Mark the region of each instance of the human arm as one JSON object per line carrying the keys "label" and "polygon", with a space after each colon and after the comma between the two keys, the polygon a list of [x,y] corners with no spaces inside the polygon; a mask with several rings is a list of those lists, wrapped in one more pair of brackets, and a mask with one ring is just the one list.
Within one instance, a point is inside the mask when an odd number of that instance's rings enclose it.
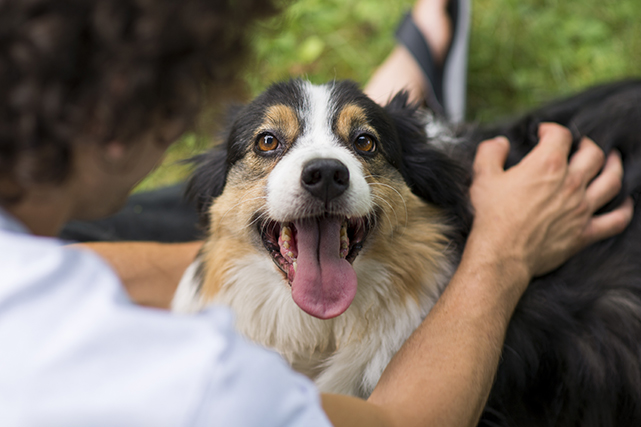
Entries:
{"label": "human arm", "polygon": [[[622,231],[631,219],[633,206],[629,200],[620,208],[602,216],[592,215],[620,190],[622,172],[621,163],[616,154],[610,156],[602,173],[594,180],[603,163],[603,152],[589,140],[584,140],[568,164],[567,160],[572,140],[568,130],[557,125],[545,124],[540,127],[540,144],[518,165],[504,172],[503,166],[509,146],[503,138],[482,143],[477,153],[471,196],[477,214],[460,265],[447,288],[426,319],[393,358],[367,402],[335,395],[322,396],[325,409],[334,425],[427,426],[455,426],[476,425],[492,385],[509,319],[521,295],[532,277],[552,270],[584,246]],[[371,418],[359,425],[358,416]]]}
{"label": "human arm", "polygon": [[425,320],[406,342],[387,367],[377,386],[367,402],[336,395],[322,396],[325,409],[334,426],[471,426],[476,425],[490,390],[501,352],[502,344],[511,313],[520,293],[512,288],[524,288],[528,281],[526,272],[518,264],[488,256],[479,245],[467,249],[459,267],[446,290]]}
{"label": "human arm", "polygon": [[89,249],[95,252],[110,264],[120,278],[132,300],[138,304],[168,309],[177,286],[185,270],[195,258],[203,243],[202,241],[183,243],[133,242],[104,242],[88,243],[69,245],[72,247]]}

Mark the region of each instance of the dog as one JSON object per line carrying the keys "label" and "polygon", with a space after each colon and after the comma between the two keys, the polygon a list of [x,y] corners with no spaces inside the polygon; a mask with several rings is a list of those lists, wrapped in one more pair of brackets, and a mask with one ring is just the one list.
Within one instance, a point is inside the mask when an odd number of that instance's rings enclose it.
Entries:
{"label": "dog", "polygon": [[318,86],[299,79],[276,84],[236,113],[222,146],[197,158],[189,189],[208,225],[208,239],[178,287],[172,306],[178,312],[194,312],[214,302],[234,308],[237,329],[251,340],[278,351],[298,371],[313,379],[321,391],[366,397],[370,394],[389,360],[430,311],[455,270],[473,219],[468,193],[475,147],[484,139],[504,134],[512,142],[506,168],[518,162],[537,142],[537,125],[546,120],[570,127],[577,141],[586,134],[608,152],[616,147],[621,153],[625,171],[622,192],[602,210],[610,210],[632,195],[637,210],[625,233],[588,247],[553,272],[533,280],[516,309],[508,329],[496,379],[479,426],[641,426],[641,224],[638,197],[641,187],[641,81],[628,81],[601,86],[536,110],[517,120],[493,126],[450,125],[430,112],[408,103],[407,94],[399,93],[384,107],[377,106],[351,82],[335,82]]}

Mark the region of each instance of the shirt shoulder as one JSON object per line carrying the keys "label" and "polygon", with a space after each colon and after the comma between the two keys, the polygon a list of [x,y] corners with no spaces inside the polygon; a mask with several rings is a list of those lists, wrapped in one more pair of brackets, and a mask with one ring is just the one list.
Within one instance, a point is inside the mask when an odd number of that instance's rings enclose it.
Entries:
{"label": "shirt shoulder", "polygon": [[[281,356],[247,341],[231,328],[231,316],[229,312],[226,323],[228,327],[221,331],[226,337],[226,350],[220,356],[214,368],[194,425],[203,426],[210,425],[207,420],[215,419],[219,426],[280,426],[295,427],[332,426],[322,408],[318,391],[313,383],[307,378],[293,371]],[[221,315],[220,308],[210,310],[209,315]]]}
{"label": "shirt shoulder", "polygon": [[5,425],[99,425],[140,426],[216,425],[297,426],[330,425],[321,409],[317,391],[309,380],[293,372],[278,355],[247,342],[234,331],[232,314],[225,308],[213,308],[197,315],[176,316],[164,311],[139,307],[130,302],[116,276],[100,258],[90,252],[64,248],[57,240],[0,231],[0,339],[4,350],[0,353],[0,402],[0,417]]}

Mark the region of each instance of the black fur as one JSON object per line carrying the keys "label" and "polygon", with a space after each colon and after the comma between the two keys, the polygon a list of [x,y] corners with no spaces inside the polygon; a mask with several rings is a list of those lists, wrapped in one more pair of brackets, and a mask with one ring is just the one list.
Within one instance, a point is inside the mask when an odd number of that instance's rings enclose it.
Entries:
{"label": "black fur", "polygon": [[[569,127],[577,138],[586,134],[607,152],[615,148],[621,152],[625,171],[622,192],[604,210],[611,210],[629,195],[635,200],[635,214],[631,224],[623,234],[588,247],[557,270],[533,281],[519,303],[508,330],[497,378],[480,425],[485,426],[569,426],[596,427],[641,425],[641,210],[638,197],[641,190],[641,81],[631,81],[599,87],[541,109],[512,124],[489,130],[491,134],[505,134],[511,139],[512,149],[509,164],[518,161],[536,142],[535,126],[544,121],[554,121]],[[487,131],[480,131],[472,141],[476,142],[487,136]]]}
{"label": "black fur", "polygon": [[459,162],[427,143],[427,138],[423,116],[416,105],[408,105],[408,94],[402,91],[392,99],[385,109],[395,123],[398,135],[398,139],[402,152],[402,161],[399,169],[403,177],[413,193],[425,200],[444,209],[457,231],[452,237],[458,245],[462,246],[471,226],[472,216],[467,194],[467,190],[470,183],[470,169],[465,167]]}
{"label": "black fur", "polygon": [[186,197],[195,202],[201,224],[205,226],[208,222],[208,210],[213,202],[222,192],[224,188],[228,168],[227,159],[227,150],[221,146],[195,157],[190,160],[197,167],[187,183],[186,193]]}
{"label": "black fur", "polygon": [[[460,127],[457,135],[464,141],[449,150],[438,149],[427,142],[422,115],[415,106],[408,105],[406,94],[399,94],[383,109],[368,101],[350,83],[336,83],[333,93],[365,106],[368,116],[379,120],[384,133],[396,143],[385,147],[385,155],[391,165],[398,169],[414,193],[425,200],[442,208],[449,214],[456,229],[455,242],[462,244],[469,231],[472,217],[467,192],[470,183],[471,165],[477,143],[500,134],[511,140],[511,150],[506,166],[516,164],[538,142],[537,127],[543,121],[557,122],[571,128],[577,142],[583,134],[589,136],[607,152],[615,148],[621,152],[625,170],[623,190],[604,210],[611,210],[629,195],[635,199],[635,214],[631,224],[623,234],[588,247],[554,272],[533,280],[516,309],[508,329],[503,353],[496,379],[479,426],[523,427],[534,426],[588,427],[641,426],[641,208],[639,200],[641,189],[641,81],[629,81],[599,87],[532,112],[519,120],[486,128]],[[244,147],[233,143],[247,137],[249,119],[274,98],[289,102],[298,95],[297,82],[277,85],[240,112],[235,121],[226,148],[200,156],[197,160],[199,166],[190,184],[190,190],[204,210],[221,193],[228,168],[243,155]]]}
{"label": "black fur", "polygon": [[[577,144],[582,136],[589,136],[607,152],[617,148],[621,153],[625,172],[622,189],[618,196],[600,211],[608,211],[619,205],[626,197],[632,196],[635,206],[635,214],[631,224],[623,234],[588,247],[554,272],[533,280],[516,309],[508,329],[501,361],[495,382],[479,425],[490,427],[579,427],[641,426],[641,208],[639,198],[641,191],[641,81],[628,81],[598,87],[532,112],[513,122],[485,128],[462,127],[458,135],[466,140],[449,153],[459,169],[470,171],[476,145],[482,140],[499,135],[508,136],[512,147],[505,167],[513,166],[528,153],[538,141],[537,131],[539,123],[551,121],[570,127]],[[442,161],[429,155],[414,163],[404,175],[416,194],[434,203],[449,207],[442,199],[422,195],[424,182],[419,180],[428,172],[430,162]],[[399,99],[395,111],[399,128],[414,128],[421,123],[414,119],[415,109]],[[456,180],[446,185],[469,185],[467,174],[457,172],[444,178]],[[411,141],[416,147],[403,150],[407,153],[425,150],[420,138],[400,138],[404,142]],[[465,236],[468,231],[466,219],[460,233]]]}

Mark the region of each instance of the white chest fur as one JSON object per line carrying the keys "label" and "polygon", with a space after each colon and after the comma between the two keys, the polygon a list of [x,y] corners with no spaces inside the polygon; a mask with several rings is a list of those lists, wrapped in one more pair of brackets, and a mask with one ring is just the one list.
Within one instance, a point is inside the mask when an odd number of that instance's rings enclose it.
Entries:
{"label": "white chest fur", "polygon": [[[298,371],[314,379],[321,391],[366,397],[370,394],[391,358],[427,314],[440,294],[449,276],[449,270],[437,275],[427,274],[419,300],[399,292],[385,265],[365,258],[357,260],[354,265],[359,279],[359,290],[348,311],[333,319],[321,320],[308,315],[293,302],[289,288],[275,269],[271,260],[264,256],[251,254],[237,260],[230,271],[229,278],[213,301],[231,307],[235,312],[237,330],[255,342],[276,350]],[[198,284],[194,276],[197,265],[193,264],[183,277],[172,306],[175,311],[188,312],[200,309],[207,303],[197,293]]]}

